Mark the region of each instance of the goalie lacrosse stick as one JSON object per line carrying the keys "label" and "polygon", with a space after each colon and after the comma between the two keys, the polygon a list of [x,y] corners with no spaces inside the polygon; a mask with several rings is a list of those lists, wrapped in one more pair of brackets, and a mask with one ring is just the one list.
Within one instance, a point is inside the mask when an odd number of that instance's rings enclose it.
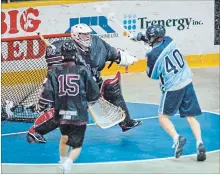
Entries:
{"label": "goalie lacrosse stick", "polygon": [[[121,122],[125,119],[125,113],[121,108],[116,106],[112,104],[103,98],[101,96],[96,102],[88,103],[88,108],[94,121],[96,124],[98,126],[103,129],[106,129],[111,127]],[[47,47],[49,44],[39,32],[38,34],[45,44]]]}
{"label": "goalie lacrosse stick", "polygon": [[95,122],[100,128],[105,129],[109,128],[125,120],[125,113],[121,108],[114,105],[109,102],[102,97],[101,97],[94,103],[90,103],[89,106],[89,110]]}

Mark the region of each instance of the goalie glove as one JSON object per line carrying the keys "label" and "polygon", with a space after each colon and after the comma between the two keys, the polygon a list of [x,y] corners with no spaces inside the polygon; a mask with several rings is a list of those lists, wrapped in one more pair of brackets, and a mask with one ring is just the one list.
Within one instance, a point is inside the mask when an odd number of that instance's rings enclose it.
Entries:
{"label": "goalie glove", "polygon": [[120,50],[122,49],[117,49],[119,56],[119,61],[120,59],[119,65],[123,66],[127,66],[132,64],[137,61],[139,60],[134,56],[133,56],[129,53],[126,51]]}

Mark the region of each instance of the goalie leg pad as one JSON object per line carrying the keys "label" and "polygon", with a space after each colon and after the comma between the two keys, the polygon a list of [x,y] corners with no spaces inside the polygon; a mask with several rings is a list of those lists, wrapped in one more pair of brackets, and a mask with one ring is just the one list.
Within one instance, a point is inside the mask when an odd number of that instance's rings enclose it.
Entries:
{"label": "goalie leg pad", "polygon": [[44,135],[52,131],[58,127],[59,125],[59,121],[55,116],[55,112],[54,108],[53,108],[39,116],[35,121],[34,125],[35,131],[39,133],[40,134]]}
{"label": "goalie leg pad", "polygon": [[34,126],[32,126],[29,130],[27,136],[27,141],[30,143],[46,143],[46,139],[40,134],[35,131]]}
{"label": "goalie leg pad", "polygon": [[54,117],[55,112],[54,108],[53,108],[48,111],[42,114],[35,120],[34,125],[29,129],[27,137],[28,142],[34,143],[34,139],[36,143],[40,142],[41,143],[45,143],[46,141],[43,136],[44,135],[52,131],[57,128],[58,128],[59,124],[59,120]]}
{"label": "goalie leg pad", "polygon": [[122,122],[127,122],[131,120],[131,118],[127,107],[124,99],[122,95],[120,81],[121,83],[121,76],[119,70],[114,78],[112,79],[108,79],[103,82],[101,89],[101,93],[104,98],[108,101],[116,106],[120,106],[125,112],[126,116],[125,120]]}

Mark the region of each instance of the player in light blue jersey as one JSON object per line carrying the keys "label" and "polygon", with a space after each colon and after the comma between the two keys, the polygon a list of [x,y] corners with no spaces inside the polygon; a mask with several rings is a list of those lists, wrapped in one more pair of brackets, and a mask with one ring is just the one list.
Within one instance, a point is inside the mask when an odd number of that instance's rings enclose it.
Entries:
{"label": "player in light blue jersey", "polygon": [[153,25],[148,27],[145,34],[141,33],[136,33],[130,36],[131,39],[135,41],[143,41],[148,43],[152,48],[149,52],[146,53],[147,63],[147,75],[152,79],[160,79],[160,86],[162,93],[161,101],[159,108],[159,121],[164,130],[173,138],[175,150],[175,157],[178,158],[182,155],[183,149],[186,142],[186,138],[178,134],[174,126],[170,120],[170,116],[173,116],[179,109],[180,117],[185,117],[189,124],[197,141],[197,161],[204,161],[206,158],[206,150],[204,146],[202,141],[200,125],[194,116],[202,114],[194,89],[192,81],[192,73],[188,65],[184,56],[182,55],[171,37],[165,35],[166,32],[164,27],[160,25]]}

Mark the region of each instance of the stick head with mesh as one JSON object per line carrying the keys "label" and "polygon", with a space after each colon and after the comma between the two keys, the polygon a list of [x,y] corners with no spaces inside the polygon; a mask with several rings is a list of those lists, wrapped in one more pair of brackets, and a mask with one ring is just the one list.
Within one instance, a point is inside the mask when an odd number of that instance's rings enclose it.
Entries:
{"label": "stick head with mesh", "polygon": [[100,128],[104,129],[109,128],[121,122],[125,119],[125,113],[121,108],[114,105],[109,102],[103,98],[101,96],[98,101],[92,104],[89,104],[89,110],[95,122]]}

